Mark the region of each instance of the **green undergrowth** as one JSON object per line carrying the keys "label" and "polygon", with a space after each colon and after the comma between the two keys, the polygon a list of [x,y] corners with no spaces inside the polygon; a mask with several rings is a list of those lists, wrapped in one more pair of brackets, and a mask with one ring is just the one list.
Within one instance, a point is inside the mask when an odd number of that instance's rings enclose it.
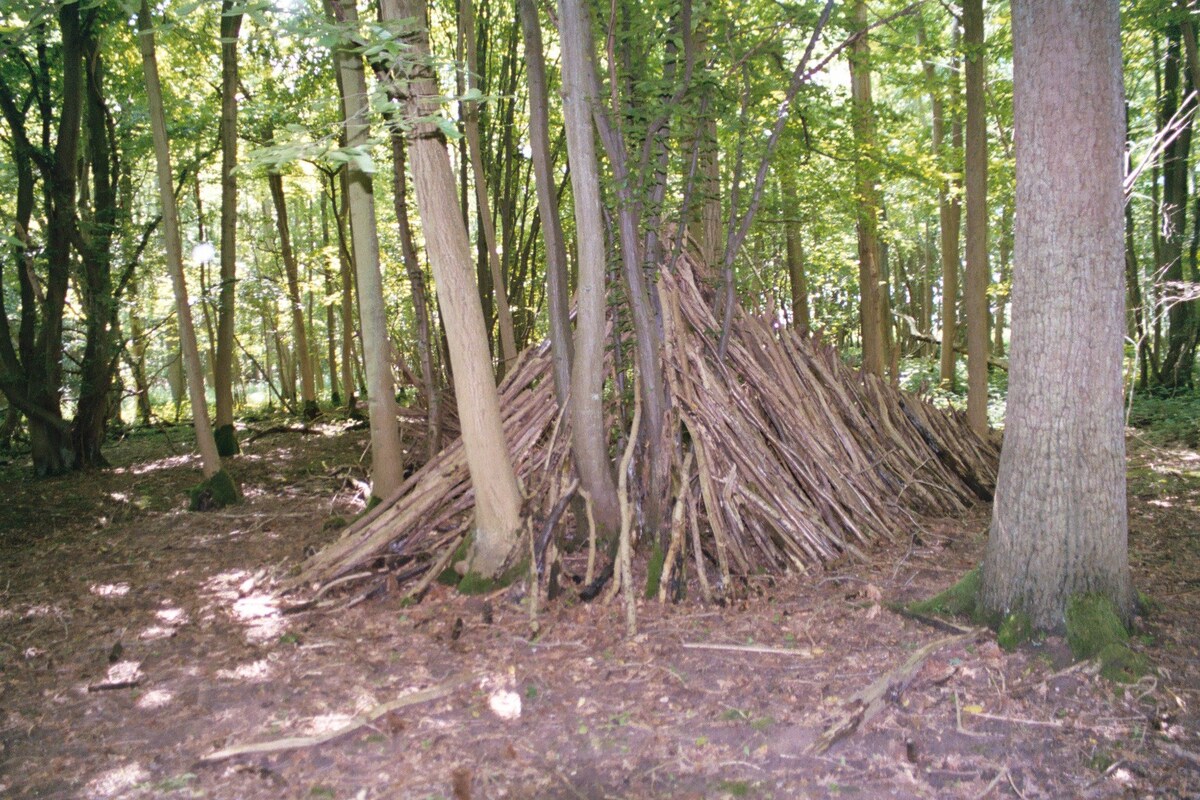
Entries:
{"label": "green undergrowth", "polygon": [[1192,448],[1200,448],[1200,391],[1172,396],[1156,396],[1151,393],[1135,394],[1129,412],[1128,421],[1131,426],[1138,429],[1145,438],[1153,444],[1162,446],[1181,445]]}

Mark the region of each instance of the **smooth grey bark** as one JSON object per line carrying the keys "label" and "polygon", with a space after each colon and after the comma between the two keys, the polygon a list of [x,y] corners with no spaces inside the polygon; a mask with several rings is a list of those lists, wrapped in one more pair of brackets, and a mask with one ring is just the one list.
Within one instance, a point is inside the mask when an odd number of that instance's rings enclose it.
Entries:
{"label": "smooth grey bark", "polygon": [[516,0],[524,40],[530,116],[529,134],[539,211],[545,244],[546,262],[546,285],[553,370],[556,394],[560,407],[565,408],[569,398],[573,351],[569,315],[569,271],[565,241],[558,209],[549,132],[549,105],[544,50],[537,8],[534,0]]}
{"label": "smooth grey bark", "polygon": [[[368,388],[368,405],[371,434],[373,493],[382,498],[391,495],[402,483],[404,462],[397,421],[398,416],[380,268],[379,247],[371,176],[355,158],[346,165],[346,193],[349,210],[353,257],[356,273],[365,371]],[[366,149],[369,139],[367,92],[362,56],[349,45],[335,50],[335,60],[341,79],[342,105],[347,147]],[[334,21],[352,28],[358,24],[355,0],[325,0],[327,11]]]}
{"label": "smooth grey bark", "polygon": [[203,475],[210,479],[222,469],[209,417],[202,369],[183,270],[183,255],[178,211],[175,199],[167,130],[155,50],[153,23],[147,0],[141,0],[138,16],[139,43],[142,59],[155,155],[157,179],[162,211],[164,240],[167,264],[173,282],[181,348],[198,448],[201,456]]}
{"label": "smooth grey bark", "polygon": [[577,315],[571,381],[571,411],[573,452],[583,488],[590,498],[599,540],[613,540],[620,527],[620,509],[608,446],[603,404],[607,253],[605,248],[603,210],[600,194],[600,180],[592,119],[597,104],[589,10],[580,0],[558,0],[559,24],[562,52],[563,111],[575,216],[578,275],[577,288]]}
{"label": "smooth grey bark", "polygon": [[1013,0],[1014,126],[1016,133],[1016,215],[1009,387],[1006,430],[990,533],[983,564],[981,598],[986,609],[1001,614],[1023,611],[1038,629],[1062,630],[1067,599],[1078,593],[1097,593],[1109,598],[1128,621],[1135,605],[1128,566],[1122,371],[1125,328],[1123,270],[1123,82],[1118,0]]}

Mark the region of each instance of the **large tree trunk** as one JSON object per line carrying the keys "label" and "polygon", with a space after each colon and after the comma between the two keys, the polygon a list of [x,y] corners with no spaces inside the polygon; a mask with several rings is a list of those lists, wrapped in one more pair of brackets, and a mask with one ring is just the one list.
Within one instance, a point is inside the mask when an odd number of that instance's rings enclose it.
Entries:
{"label": "large tree trunk", "polygon": [[862,341],[862,367],[864,371],[882,377],[885,363],[884,321],[880,290],[882,270],[879,261],[878,223],[879,203],[876,175],[875,129],[871,91],[870,64],[870,47],[866,32],[867,20],[865,0],[856,0],[853,11],[854,23],[860,32],[850,49],[850,67],[853,110],[852,121],[857,153],[855,162],[860,298],[860,322]]}
{"label": "large tree trunk", "polygon": [[559,215],[549,133],[549,96],[540,24],[535,0],[516,0],[523,34],[529,95],[529,134],[539,211],[545,243],[546,273],[546,294],[548,299],[550,337],[556,396],[561,407],[566,407],[569,395],[573,355],[569,315],[569,275],[565,240]]}
{"label": "large tree trunk", "polygon": [[384,21],[410,20],[414,27],[405,39],[412,48],[412,62],[394,64],[397,95],[404,101],[411,126],[408,132],[414,191],[446,328],[465,453],[476,498],[473,542],[467,569],[486,577],[496,577],[518,543],[522,499],[504,436],[495,380],[488,351],[483,312],[473,274],[470,242],[460,216],[454,176],[444,138],[430,118],[440,112],[437,100],[440,94],[428,68],[429,49],[424,0],[383,0],[381,10]]}
{"label": "large tree trunk", "polygon": [[1006,430],[990,534],[983,564],[982,599],[987,610],[1001,614],[1024,612],[1040,629],[1062,630],[1067,599],[1078,593],[1102,593],[1129,619],[1134,607],[1127,557],[1127,521],[1122,403],[1123,311],[1123,97],[1118,0],[1064,0],[1054,3],[1014,0],[1014,126],[1020,133],[1016,141],[1017,197],[1010,375]]}
{"label": "large tree trunk", "polygon": [[188,297],[183,267],[183,256],[178,213],[175,199],[164,109],[155,52],[152,20],[147,0],[141,0],[138,16],[139,37],[154,146],[159,194],[162,207],[163,227],[167,263],[174,287],[181,348],[185,367],[196,438],[205,477],[211,479],[222,469],[209,418],[202,369]]}
{"label": "large tree trunk", "polygon": [[990,274],[988,262],[987,201],[987,142],[985,96],[985,65],[983,0],[963,0],[963,29],[966,106],[965,155],[966,235],[966,279],[964,291],[964,313],[967,325],[968,376],[968,422],[976,432],[982,435],[988,431],[988,289]]}
{"label": "large tree trunk", "polygon": [[[397,421],[397,410],[379,258],[379,248],[371,176],[354,159],[345,166],[352,239],[359,297],[359,306],[365,368],[368,385],[368,402],[372,447],[373,494],[382,498],[391,495],[402,484],[404,463]],[[365,147],[369,138],[367,90],[362,57],[356,48],[347,43],[336,50],[335,58],[341,79],[342,103],[346,132],[346,143],[349,148]],[[325,0],[328,13],[336,22],[353,30],[358,26],[355,0]]]}
{"label": "large tree trunk", "polygon": [[221,102],[222,195],[221,202],[220,284],[214,370],[215,412],[215,436],[221,456],[236,455],[240,449],[233,423],[233,379],[235,316],[237,204],[238,126],[238,40],[243,13],[234,10],[234,0],[223,0],[220,26],[222,75]]}
{"label": "large tree trunk", "polygon": [[76,467],[103,467],[109,465],[101,452],[113,406],[113,379],[119,362],[116,336],[118,300],[112,273],[112,246],[118,224],[117,180],[119,172],[115,144],[111,139],[104,94],[104,72],[99,40],[90,28],[84,36],[83,49],[88,78],[85,82],[85,167],[80,178],[81,186],[86,190],[90,174],[92,191],[86,193],[92,207],[80,215],[78,249],[80,260],[78,284],[85,316],[85,344],[80,366],[79,394],[71,432]]}
{"label": "large tree trunk", "polygon": [[577,294],[577,315],[571,381],[571,407],[573,453],[583,488],[591,501],[598,539],[611,540],[620,528],[620,511],[608,445],[602,400],[606,315],[606,284],[607,254],[605,248],[603,210],[592,120],[595,82],[592,73],[593,46],[587,7],[577,0],[560,0],[558,6],[563,65],[563,110],[574,205],[578,271]]}
{"label": "large tree trunk", "polygon": [[280,240],[280,253],[285,269],[295,351],[295,359],[301,376],[301,412],[305,420],[315,419],[319,414],[312,363],[309,353],[308,338],[299,288],[298,267],[291,241],[291,235],[286,200],[284,193],[282,175],[273,170],[268,173],[268,184],[274,207],[276,227]]}

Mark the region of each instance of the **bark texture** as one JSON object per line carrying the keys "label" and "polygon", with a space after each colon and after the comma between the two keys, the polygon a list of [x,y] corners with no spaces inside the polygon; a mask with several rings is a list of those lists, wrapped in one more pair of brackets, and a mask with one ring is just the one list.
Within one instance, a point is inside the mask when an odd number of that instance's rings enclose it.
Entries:
{"label": "bark texture", "polygon": [[987,210],[987,135],[986,131],[984,33],[983,0],[966,0],[963,4],[966,105],[965,155],[966,233],[966,278],[964,290],[964,313],[967,325],[968,374],[968,421],[978,434],[988,431],[988,304],[987,291],[989,283]]}
{"label": "bark texture", "polygon": [[578,259],[577,316],[571,382],[571,416],[573,428],[573,452],[583,487],[590,497],[598,537],[604,540],[616,535],[620,522],[616,485],[608,452],[602,397],[606,297],[607,256],[604,239],[604,222],[592,119],[596,102],[592,69],[593,47],[588,7],[578,0],[562,0],[558,3],[563,54],[563,109],[575,214]]}
{"label": "bark texture", "polygon": [[858,154],[856,160],[858,257],[861,302],[860,313],[862,344],[862,366],[864,371],[882,377],[887,357],[885,352],[883,310],[880,296],[881,270],[879,255],[878,228],[879,201],[876,181],[875,152],[875,137],[870,72],[870,50],[866,32],[867,18],[865,0],[856,0],[853,12],[855,25],[861,32],[851,47],[850,66],[853,110],[852,121]]}
{"label": "bark texture", "polygon": [[1038,629],[1062,629],[1065,605],[1071,594],[1094,592],[1108,596],[1127,618],[1134,608],[1128,565],[1122,394],[1123,320],[1123,92],[1118,0],[1066,0],[1054,3],[1018,0],[1013,3],[1017,206],[1015,240],[1010,383],[1007,423],[991,529],[983,566],[982,600],[986,608],[997,613],[1025,612]]}
{"label": "bark texture", "polygon": [[[371,176],[353,159],[346,167],[346,195],[350,212],[350,223],[354,265],[356,270],[363,349],[368,388],[368,402],[372,449],[373,493],[380,498],[388,497],[403,481],[403,454],[397,424],[397,413],[391,363],[391,345],[388,337],[379,260],[379,247]],[[338,48],[335,57],[340,77],[347,146],[365,148],[369,135],[367,120],[367,91],[362,57],[355,49]],[[358,23],[354,0],[326,0],[329,12],[336,22],[350,25]]]}
{"label": "bark texture", "polygon": [[381,6],[384,21],[410,20],[412,26],[404,38],[412,49],[413,61],[394,65],[395,92],[405,103],[410,122],[409,149],[414,192],[425,238],[425,244],[436,283],[447,336],[462,433],[462,441],[475,494],[474,540],[469,569],[487,577],[497,576],[517,543],[522,499],[503,432],[498,395],[487,346],[487,334],[471,256],[471,247],[457,201],[454,174],[444,139],[430,117],[440,113],[439,94],[427,64],[429,55],[424,0],[384,0]]}

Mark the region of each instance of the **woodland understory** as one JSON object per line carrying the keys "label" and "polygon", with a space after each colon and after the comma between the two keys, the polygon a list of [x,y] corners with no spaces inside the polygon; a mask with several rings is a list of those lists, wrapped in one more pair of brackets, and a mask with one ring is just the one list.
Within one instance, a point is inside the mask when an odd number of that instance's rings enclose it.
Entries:
{"label": "woodland understory", "polygon": [[[1189,797],[1200,791],[1200,641],[1195,620],[1200,619],[1200,452],[1130,432],[1131,562],[1137,587],[1154,602],[1135,628],[1134,646],[1154,668],[1136,685],[1111,684],[1088,662],[1073,664],[1064,642],[1055,636],[1006,654],[988,631],[951,634],[890,611],[891,605],[930,596],[979,562],[989,511],[984,503],[952,517],[915,519],[896,539],[807,575],[744,577],[721,605],[703,602],[694,576],[681,603],[638,601],[639,635],[626,638],[620,602],[579,602],[574,588],[538,611],[539,635],[532,636],[527,598],[519,587],[471,598],[434,584],[421,604],[409,605],[395,589],[356,603],[358,592],[331,590],[326,608],[287,614],[278,583],[364,508],[364,432],[326,424],[258,437],[243,429],[245,450],[235,459],[245,504],[199,515],[185,510],[196,462],[184,427],[142,431],[110,447],[113,470],[34,481],[24,457],[4,464],[0,532],[0,795],[15,798],[402,798]],[[881,678],[886,687],[876,714],[821,753],[813,747]],[[342,736],[285,750],[202,761],[224,748],[328,733],[350,725]],[[586,556],[582,550],[564,556],[567,575],[582,576]],[[355,726],[352,717],[387,712]]]}

